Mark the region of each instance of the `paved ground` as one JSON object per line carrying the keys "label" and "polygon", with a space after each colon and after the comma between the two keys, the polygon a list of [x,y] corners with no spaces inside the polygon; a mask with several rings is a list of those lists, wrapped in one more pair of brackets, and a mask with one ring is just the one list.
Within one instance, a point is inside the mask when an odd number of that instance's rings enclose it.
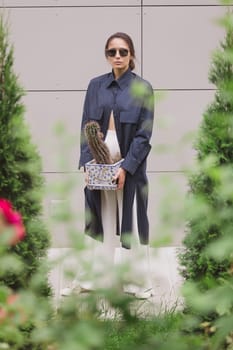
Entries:
{"label": "paved ground", "polygon": [[[166,310],[182,307],[182,298],[180,294],[180,288],[182,284],[182,279],[178,272],[177,247],[165,247],[167,248],[150,249],[152,277],[155,295],[146,301],[141,301],[137,300],[135,303],[135,308],[138,312],[146,315],[149,314],[157,314]],[[72,272],[71,249],[69,248],[53,248],[49,250],[49,257],[50,261],[59,260],[52,269],[50,275],[50,281],[54,290],[54,300],[56,305],[58,305],[61,299],[61,290],[69,284],[65,275],[65,269],[69,266]],[[111,317],[111,311],[103,300],[102,302],[102,307],[104,315]],[[66,255],[65,259],[61,258]]]}

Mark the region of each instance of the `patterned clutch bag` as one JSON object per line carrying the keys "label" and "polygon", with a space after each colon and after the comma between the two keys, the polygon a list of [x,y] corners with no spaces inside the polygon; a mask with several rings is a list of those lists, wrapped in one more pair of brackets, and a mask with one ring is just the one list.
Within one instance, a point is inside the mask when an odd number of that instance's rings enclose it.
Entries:
{"label": "patterned clutch bag", "polygon": [[96,164],[94,160],[91,161],[85,164],[85,166],[87,174],[88,181],[87,186],[90,190],[116,190],[117,186],[117,184],[113,181],[113,177],[114,177],[121,164],[124,159],[121,159],[121,160],[113,164]]}

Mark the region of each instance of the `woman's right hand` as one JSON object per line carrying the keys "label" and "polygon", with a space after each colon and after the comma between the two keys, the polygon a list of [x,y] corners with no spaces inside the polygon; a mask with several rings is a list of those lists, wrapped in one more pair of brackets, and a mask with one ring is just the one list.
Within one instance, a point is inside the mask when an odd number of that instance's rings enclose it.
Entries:
{"label": "woman's right hand", "polygon": [[117,172],[113,179],[117,184],[117,190],[123,189],[126,177],[126,170],[120,167]]}

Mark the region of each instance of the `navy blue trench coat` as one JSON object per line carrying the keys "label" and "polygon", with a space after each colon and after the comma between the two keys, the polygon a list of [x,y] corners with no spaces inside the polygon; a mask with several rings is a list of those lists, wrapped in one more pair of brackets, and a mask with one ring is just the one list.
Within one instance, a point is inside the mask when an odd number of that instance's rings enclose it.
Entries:
{"label": "navy blue trench coat", "polygon": [[[116,132],[122,157],[124,160],[121,166],[126,170],[126,178],[123,193],[123,208],[121,228],[121,232],[119,232],[119,225],[116,233],[121,235],[122,246],[126,248],[131,248],[124,238],[132,231],[133,202],[136,195],[138,231],[141,244],[148,244],[149,236],[149,225],[147,213],[148,195],[148,182],[146,172],[146,160],[151,148],[150,141],[152,130],[154,114],[153,97],[153,89],[149,83],[128,69],[117,81],[114,78],[113,72],[99,76],[91,80],[89,84],[85,99],[81,127],[81,150],[80,155],[79,168],[83,166],[93,158],[90,151],[84,136],[84,126],[89,121],[94,120],[99,123],[105,139],[108,127],[111,111],[113,110]],[[85,210],[86,214],[85,223],[85,232],[94,238],[99,240],[103,240],[103,229],[101,217],[101,190],[90,190],[85,186]],[[143,88],[143,95],[138,98],[133,97],[131,91],[132,83],[138,81]],[[118,213],[116,213],[116,221],[118,217]],[[148,105],[149,100],[150,108]]]}

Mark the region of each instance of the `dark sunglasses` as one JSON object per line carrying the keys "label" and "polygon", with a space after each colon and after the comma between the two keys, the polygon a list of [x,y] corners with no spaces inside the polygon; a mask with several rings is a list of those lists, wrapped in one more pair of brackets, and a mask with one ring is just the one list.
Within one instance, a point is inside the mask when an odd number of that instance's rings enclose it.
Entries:
{"label": "dark sunglasses", "polygon": [[110,49],[106,50],[106,55],[110,57],[115,57],[117,52],[118,50],[121,57],[125,57],[128,56],[129,50],[124,48],[120,48],[119,50],[112,48],[114,49]]}

